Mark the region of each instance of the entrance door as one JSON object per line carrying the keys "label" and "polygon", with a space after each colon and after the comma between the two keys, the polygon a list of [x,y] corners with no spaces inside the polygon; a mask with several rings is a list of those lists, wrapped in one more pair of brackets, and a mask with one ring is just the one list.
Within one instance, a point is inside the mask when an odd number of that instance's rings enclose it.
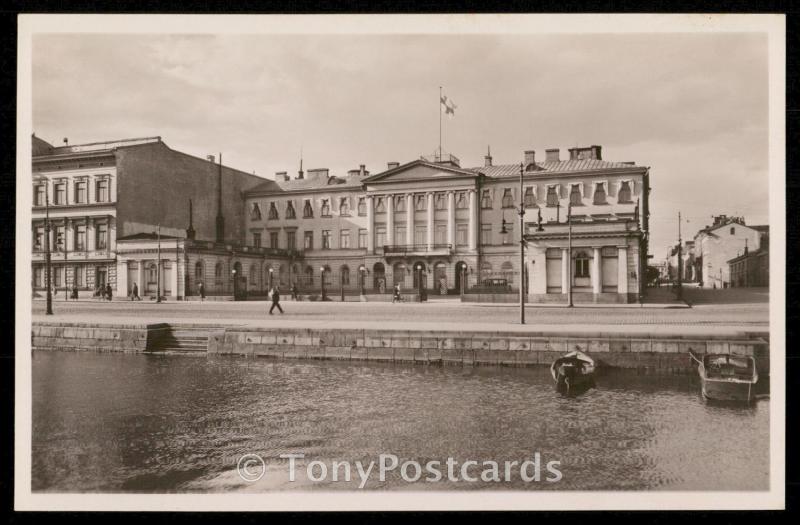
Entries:
{"label": "entrance door", "polygon": [[136,283],[138,287],[139,292],[140,296],[142,292],[142,283],[137,282],[139,281],[138,272],[138,263],[128,263],[127,278],[128,288],[127,293],[129,296],[133,289],[134,283]]}
{"label": "entrance door", "polygon": [[441,262],[435,265],[434,272],[434,285],[437,291],[441,295],[447,295],[448,291],[448,285],[447,280],[446,267],[445,263]]}
{"label": "entrance door", "polygon": [[107,269],[104,267],[97,267],[95,271],[95,287],[97,288],[99,287],[104,289],[107,283]]}

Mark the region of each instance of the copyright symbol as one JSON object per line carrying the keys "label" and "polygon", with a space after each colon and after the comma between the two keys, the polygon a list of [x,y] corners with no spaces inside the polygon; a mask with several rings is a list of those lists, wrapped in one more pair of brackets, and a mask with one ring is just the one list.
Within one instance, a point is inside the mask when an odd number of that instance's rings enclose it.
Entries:
{"label": "copyright symbol", "polygon": [[264,475],[266,471],[266,465],[262,457],[256,454],[244,454],[239,460],[237,464],[237,472],[241,479],[247,482],[255,482],[261,479]]}

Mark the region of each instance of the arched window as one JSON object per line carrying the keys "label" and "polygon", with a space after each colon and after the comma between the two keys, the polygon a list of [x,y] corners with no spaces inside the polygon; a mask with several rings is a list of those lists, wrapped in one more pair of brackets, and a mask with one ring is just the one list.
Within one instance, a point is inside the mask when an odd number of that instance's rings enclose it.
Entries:
{"label": "arched window", "polygon": [[204,277],[204,264],[202,260],[200,260],[196,262],[194,275],[196,280],[201,281]]}
{"label": "arched window", "polygon": [[631,194],[630,183],[627,181],[622,181],[618,193],[618,203],[631,203]]}
{"label": "arched window", "polygon": [[259,266],[255,263],[251,263],[249,271],[248,279],[249,289],[257,289],[259,286],[260,277],[259,272]]}
{"label": "arched window", "polygon": [[570,197],[570,204],[573,206],[582,206],[582,197],[578,183],[571,186]]}
{"label": "arched window", "polygon": [[605,204],[607,203],[606,199],[606,195],[605,186],[603,183],[596,183],[593,198],[593,204],[597,205],[600,204]]}
{"label": "arched window", "polygon": [[329,265],[325,265],[322,274],[323,279],[326,286],[330,286],[332,284],[332,280],[331,269]]}
{"label": "arched window", "polygon": [[393,284],[398,284],[402,285],[404,283],[406,271],[406,265],[403,263],[396,263],[393,267]]}
{"label": "arched window", "polygon": [[580,251],[575,258],[575,272],[574,276],[577,278],[586,278],[590,276],[589,269],[589,257],[585,252]]}
{"label": "arched window", "polygon": [[341,284],[345,286],[349,286],[350,284],[350,271],[348,266],[344,265],[340,268],[340,280]]}

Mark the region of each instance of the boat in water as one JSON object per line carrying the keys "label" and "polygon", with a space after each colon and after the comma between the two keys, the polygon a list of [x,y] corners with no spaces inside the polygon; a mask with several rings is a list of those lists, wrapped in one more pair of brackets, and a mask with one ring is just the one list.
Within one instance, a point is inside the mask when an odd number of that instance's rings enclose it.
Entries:
{"label": "boat in water", "polygon": [[558,391],[570,394],[575,394],[584,391],[594,385],[595,368],[595,363],[593,359],[583,352],[577,350],[568,353],[554,361],[551,366],[551,373],[556,385]]}
{"label": "boat in water", "polygon": [[690,355],[698,364],[698,371],[701,381],[703,397],[708,400],[731,401],[749,403],[756,399],[754,388],[758,380],[758,374],[754,357],[747,356],[735,356],[727,354],[705,354],[700,358],[690,351]]}

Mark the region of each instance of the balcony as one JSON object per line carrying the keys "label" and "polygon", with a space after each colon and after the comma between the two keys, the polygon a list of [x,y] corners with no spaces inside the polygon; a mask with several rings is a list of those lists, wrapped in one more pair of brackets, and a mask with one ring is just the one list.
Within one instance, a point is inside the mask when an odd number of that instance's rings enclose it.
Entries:
{"label": "balcony", "polygon": [[427,244],[412,244],[410,245],[385,245],[382,247],[383,255],[387,257],[398,256],[422,256],[443,255],[448,256],[453,254],[453,244],[433,244],[430,246]]}

